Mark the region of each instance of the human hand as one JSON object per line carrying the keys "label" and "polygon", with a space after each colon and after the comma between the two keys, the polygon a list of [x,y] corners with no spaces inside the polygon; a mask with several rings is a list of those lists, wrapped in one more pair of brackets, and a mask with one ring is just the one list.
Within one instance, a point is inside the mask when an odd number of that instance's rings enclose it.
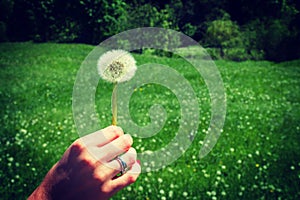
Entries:
{"label": "human hand", "polygon": [[[106,128],[88,135],[76,140],[66,151],[60,160],[50,170],[41,184],[31,195],[28,199],[107,199],[126,186],[134,182],[135,182],[141,171],[140,165],[136,160],[136,151],[131,146],[133,142],[131,136],[123,133],[122,129],[116,126],[110,126]],[[126,173],[120,176],[117,176],[121,170],[121,164],[113,158],[119,157],[126,163],[129,169]]]}

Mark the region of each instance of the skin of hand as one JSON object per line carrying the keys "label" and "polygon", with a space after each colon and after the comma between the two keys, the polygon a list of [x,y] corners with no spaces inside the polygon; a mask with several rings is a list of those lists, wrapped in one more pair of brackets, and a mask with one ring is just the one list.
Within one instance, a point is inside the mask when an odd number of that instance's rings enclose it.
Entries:
{"label": "skin of hand", "polygon": [[[76,140],[66,151],[58,162],[51,168],[38,188],[30,195],[29,200],[38,199],[108,199],[121,189],[135,182],[141,171],[140,165],[136,160],[136,151],[131,146],[133,142],[131,135],[124,134],[121,128],[116,126],[110,126],[97,132],[95,132]],[[121,169],[120,163],[115,158],[120,155],[122,161],[125,161],[129,169],[126,173],[120,176],[117,176]]]}

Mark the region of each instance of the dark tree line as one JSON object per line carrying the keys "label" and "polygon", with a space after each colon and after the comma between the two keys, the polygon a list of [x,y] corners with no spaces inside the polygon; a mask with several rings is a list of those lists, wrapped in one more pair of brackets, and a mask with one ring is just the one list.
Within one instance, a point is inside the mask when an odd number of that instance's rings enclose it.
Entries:
{"label": "dark tree line", "polygon": [[26,41],[31,40],[37,42],[73,42],[93,44],[97,44],[112,35],[128,29],[146,26],[154,26],[174,29],[185,33],[198,41],[210,51],[213,57],[237,60],[254,59],[266,59],[278,61],[300,58],[300,0],[242,0],[238,1],[232,0],[168,0],[164,1],[156,0],[38,0],[0,0],[0,41]]}

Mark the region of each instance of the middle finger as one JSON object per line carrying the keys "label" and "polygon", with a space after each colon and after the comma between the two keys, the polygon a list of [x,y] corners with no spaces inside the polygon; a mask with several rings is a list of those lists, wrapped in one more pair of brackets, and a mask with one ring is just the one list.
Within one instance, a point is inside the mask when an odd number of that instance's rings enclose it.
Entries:
{"label": "middle finger", "polygon": [[98,161],[106,163],[110,161],[116,157],[117,156],[124,153],[125,152],[130,148],[133,142],[132,137],[128,134],[126,134],[122,136],[105,145],[99,148],[100,147],[93,148],[93,152],[92,152]]}

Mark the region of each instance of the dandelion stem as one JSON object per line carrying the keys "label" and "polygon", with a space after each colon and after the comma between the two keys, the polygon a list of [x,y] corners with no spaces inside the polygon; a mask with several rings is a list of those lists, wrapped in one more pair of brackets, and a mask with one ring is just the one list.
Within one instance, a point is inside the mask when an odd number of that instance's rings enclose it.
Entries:
{"label": "dandelion stem", "polygon": [[114,83],[112,97],[112,125],[117,125],[117,83]]}

